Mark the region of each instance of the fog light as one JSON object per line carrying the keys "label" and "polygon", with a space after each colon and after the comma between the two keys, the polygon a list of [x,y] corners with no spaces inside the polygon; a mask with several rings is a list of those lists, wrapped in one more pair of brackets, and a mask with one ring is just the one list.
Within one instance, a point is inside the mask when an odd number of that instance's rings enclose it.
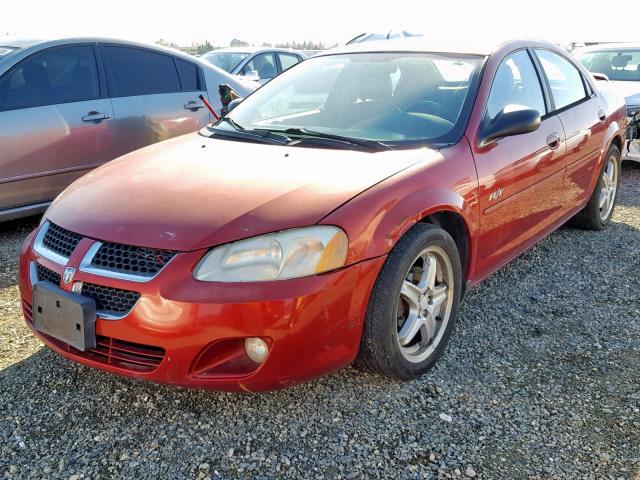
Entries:
{"label": "fog light", "polygon": [[253,337],[245,339],[244,344],[245,350],[247,354],[250,359],[257,363],[263,363],[266,359],[269,352],[267,343],[260,338]]}

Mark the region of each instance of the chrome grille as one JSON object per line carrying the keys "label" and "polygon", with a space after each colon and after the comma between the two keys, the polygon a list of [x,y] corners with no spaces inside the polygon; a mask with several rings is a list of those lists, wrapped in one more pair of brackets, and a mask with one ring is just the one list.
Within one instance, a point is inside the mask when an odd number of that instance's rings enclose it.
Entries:
{"label": "chrome grille", "polygon": [[125,315],[131,310],[141,295],[137,292],[84,282],[82,285],[81,295],[91,298],[95,301],[97,311],[117,315]]}
{"label": "chrome grille", "polygon": [[83,236],[67,230],[53,223],[49,222],[47,230],[42,242],[46,248],[64,257],[69,258],[81,240]]}
{"label": "chrome grille", "polygon": [[91,265],[96,268],[113,272],[121,273],[149,278],[155,276],[177,253],[173,251],[140,247],[109,242],[103,242],[91,261]]}
{"label": "chrome grille", "polygon": [[60,274],[57,273],[39,264],[38,264],[36,268],[37,274],[37,281],[49,281],[57,286],[60,284],[61,278]]}

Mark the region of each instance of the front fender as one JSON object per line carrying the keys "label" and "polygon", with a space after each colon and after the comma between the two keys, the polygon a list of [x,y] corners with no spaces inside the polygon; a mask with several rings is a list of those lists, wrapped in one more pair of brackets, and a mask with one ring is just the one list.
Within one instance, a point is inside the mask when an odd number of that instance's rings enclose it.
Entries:
{"label": "front fender", "polygon": [[400,238],[414,225],[425,217],[438,212],[451,212],[460,216],[465,224],[470,250],[470,265],[474,265],[473,256],[475,249],[479,216],[477,196],[478,182],[474,163],[467,142],[464,140],[455,146],[438,152],[437,158],[417,164],[362,193],[322,220],[322,223],[338,225],[345,229],[349,238],[348,264],[388,254]]}

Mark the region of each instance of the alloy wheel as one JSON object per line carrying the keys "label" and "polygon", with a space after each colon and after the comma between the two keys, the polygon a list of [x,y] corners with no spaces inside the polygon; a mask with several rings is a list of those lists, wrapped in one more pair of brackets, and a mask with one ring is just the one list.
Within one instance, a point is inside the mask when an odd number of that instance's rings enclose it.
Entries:
{"label": "alloy wheel", "polygon": [[613,209],[616,196],[618,180],[618,163],[616,157],[612,154],[608,159],[601,178],[601,187],[599,199],[599,203],[600,217],[603,222],[607,221]]}
{"label": "alloy wheel", "polygon": [[415,363],[422,362],[432,354],[442,339],[451,315],[454,297],[454,291],[453,270],[450,258],[442,248],[435,246],[429,246],[421,252],[414,260],[406,275],[401,288],[396,312],[397,322],[397,333],[396,337],[402,354],[408,361]]}

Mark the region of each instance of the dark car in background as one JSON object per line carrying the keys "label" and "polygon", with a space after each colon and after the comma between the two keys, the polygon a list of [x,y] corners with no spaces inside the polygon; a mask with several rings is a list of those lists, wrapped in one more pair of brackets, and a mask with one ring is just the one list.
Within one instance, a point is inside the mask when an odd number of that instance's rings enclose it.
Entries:
{"label": "dark car in background", "polygon": [[0,40],[0,221],[41,212],[65,188],[74,180],[101,164],[132,151],[159,141],[198,130],[210,121],[210,113],[198,97],[203,94],[216,109],[220,108],[218,85],[228,84],[241,95],[249,94],[254,87],[205,62],[174,50],[119,40],[90,38],[48,40]]}
{"label": "dark car in background", "polygon": [[249,80],[263,84],[306,58],[304,53],[288,49],[279,48],[241,47],[231,47],[211,51],[202,55],[202,59],[234,75],[240,76],[245,80]]}

